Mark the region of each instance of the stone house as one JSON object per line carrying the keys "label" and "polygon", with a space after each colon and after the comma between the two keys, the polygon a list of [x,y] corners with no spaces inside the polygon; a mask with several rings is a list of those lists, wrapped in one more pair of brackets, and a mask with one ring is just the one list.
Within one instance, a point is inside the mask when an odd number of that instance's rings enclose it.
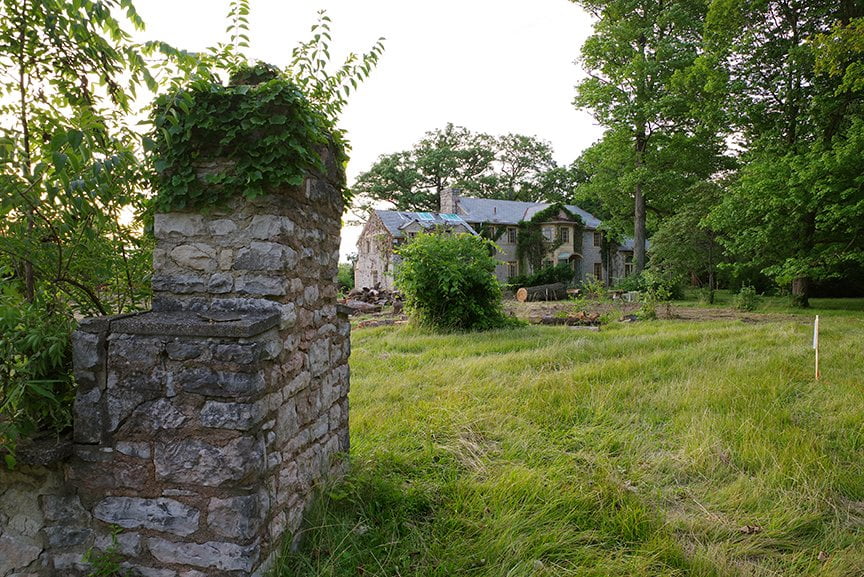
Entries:
{"label": "stone house", "polygon": [[[443,190],[440,197],[441,214],[417,213],[377,210],[368,221],[358,241],[358,258],[355,270],[355,286],[373,286],[379,282],[382,288],[392,288],[393,268],[397,263],[392,250],[418,231],[430,228],[440,219],[459,224],[453,229],[476,234],[482,230],[486,236],[494,239],[500,250],[496,256],[499,262],[495,272],[497,279],[504,282],[516,275],[532,273],[531,264],[519,258],[518,241],[519,224],[533,219],[552,205],[544,203],[462,197],[456,190],[448,188]],[[565,205],[566,210],[554,215],[545,215],[545,221],[538,223],[543,236],[554,247],[543,259],[542,266],[565,264],[571,267],[576,281],[596,278],[610,285],[633,272],[633,244],[630,238],[621,245],[606,242],[599,218],[574,205]],[[424,221],[418,221],[418,214],[428,215]]]}
{"label": "stone house", "polygon": [[402,211],[374,210],[358,238],[358,256],[355,265],[355,287],[378,287],[393,290],[394,270],[400,259],[394,251],[400,244],[409,240],[419,233],[434,230],[444,230],[456,233],[479,234],[460,217],[451,213],[408,212]]}

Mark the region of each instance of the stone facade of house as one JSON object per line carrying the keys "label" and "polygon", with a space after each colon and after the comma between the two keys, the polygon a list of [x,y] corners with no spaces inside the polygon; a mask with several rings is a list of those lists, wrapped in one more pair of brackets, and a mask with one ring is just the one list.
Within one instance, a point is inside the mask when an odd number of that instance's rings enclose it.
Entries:
{"label": "stone facade of house", "polygon": [[378,287],[390,290],[394,289],[394,274],[400,258],[395,251],[400,245],[419,233],[433,231],[448,233],[458,233],[477,234],[465,221],[453,214],[441,213],[417,213],[413,212],[376,210],[372,212],[358,239],[358,256],[355,266],[355,287]]}
{"label": "stone facade of house", "polygon": [[128,574],[146,577],[244,577],[263,574],[282,541],[296,536],[316,483],[345,469],[348,448],[349,322],[336,306],[336,279],[342,206],[341,170],[324,149],[329,171],[323,175],[310,175],[305,184],[250,201],[238,199],[227,208],[203,214],[188,212],[156,215],[152,312],[84,320],[74,336],[74,368],[79,387],[74,409],[74,434],[70,453],[48,462],[22,465],[11,471],[0,469],[0,577],[77,577],[92,571],[84,553],[114,551]]}
{"label": "stone facade of house", "polygon": [[[556,247],[543,259],[543,266],[566,264],[572,268],[575,281],[581,281],[590,278],[596,278],[611,284],[629,274],[627,250],[613,250],[604,256],[604,238],[597,218],[575,206],[567,206],[568,211],[578,216],[581,222],[573,222],[570,216],[563,213],[541,225],[541,230],[549,240],[555,239]],[[530,264],[519,258],[518,243],[519,223],[530,220],[534,215],[547,208],[548,204],[462,197],[454,189],[445,189],[440,196],[441,215],[456,215],[473,231],[490,230],[500,251],[495,255],[499,262],[495,272],[497,279],[503,282],[518,274],[532,273]],[[394,248],[408,237],[399,226],[399,215],[409,215],[402,218],[409,219],[417,213],[378,210],[372,214],[358,240],[358,258],[355,268],[355,285],[372,287],[377,284],[384,288],[392,288],[394,271],[398,263],[398,256],[394,254]]]}

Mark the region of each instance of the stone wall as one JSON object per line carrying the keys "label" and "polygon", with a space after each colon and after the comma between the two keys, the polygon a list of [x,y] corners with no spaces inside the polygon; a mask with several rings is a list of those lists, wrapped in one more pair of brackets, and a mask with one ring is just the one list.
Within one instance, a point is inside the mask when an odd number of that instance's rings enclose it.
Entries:
{"label": "stone wall", "polygon": [[341,205],[341,170],[330,161],[328,175],[308,178],[304,185],[250,201],[238,200],[225,209],[205,213],[176,213],[156,215],[152,311],[143,314],[85,320],[74,335],[74,365],[79,388],[75,406],[74,455],[63,465],[4,474],[0,487],[0,577],[33,577],[87,574],[84,551],[114,548],[126,570],[147,577],[245,576],[263,571],[282,540],[296,535],[315,485],[326,475],[340,475],[348,447],[349,323],[335,305]]}

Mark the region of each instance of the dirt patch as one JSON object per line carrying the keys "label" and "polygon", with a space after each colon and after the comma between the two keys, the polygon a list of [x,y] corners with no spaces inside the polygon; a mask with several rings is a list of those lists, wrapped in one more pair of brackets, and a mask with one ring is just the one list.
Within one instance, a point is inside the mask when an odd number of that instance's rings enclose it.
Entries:
{"label": "dirt patch", "polygon": [[[657,318],[665,320],[700,321],[735,320],[752,323],[762,323],[794,320],[798,318],[793,315],[747,312],[729,308],[714,307],[681,306],[673,303],[669,308],[662,304],[657,307]],[[506,313],[534,324],[542,323],[544,317],[561,317],[577,312],[571,301],[532,302],[521,303],[515,300],[506,300],[504,304]],[[587,313],[618,319],[636,314],[640,307],[639,303],[615,302],[602,302],[600,303],[588,303],[583,310]]]}

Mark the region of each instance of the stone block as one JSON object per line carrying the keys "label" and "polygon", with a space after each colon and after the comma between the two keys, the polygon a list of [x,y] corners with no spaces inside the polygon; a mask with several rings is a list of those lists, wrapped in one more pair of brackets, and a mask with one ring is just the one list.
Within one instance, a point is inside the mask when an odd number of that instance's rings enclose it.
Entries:
{"label": "stone block", "polygon": [[218,428],[245,431],[254,427],[263,417],[260,403],[239,403],[207,401],[200,412],[200,420],[203,426],[210,428]]}
{"label": "stone block", "polygon": [[180,428],[190,419],[170,400],[165,398],[161,398],[142,404],[129,419],[123,429],[130,429],[140,433],[155,432]]}
{"label": "stone block", "polygon": [[138,442],[118,441],[114,446],[115,450],[121,454],[139,459],[150,459],[152,454],[150,444],[145,442]]}
{"label": "stone block", "polygon": [[131,557],[140,555],[143,549],[143,542],[140,534],[132,532],[124,532],[114,535],[104,534],[95,536],[94,548],[100,551],[105,551],[113,547],[120,554]]}
{"label": "stone block", "polygon": [[212,236],[225,236],[232,235],[237,231],[237,227],[233,220],[227,219],[216,219],[218,220],[213,220],[208,223],[208,227],[209,231]]}
{"label": "stone block", "polygon": [[253,242],[247,248],[243,248],[237,251],[233,266],[234,270],[265,271],[273,273],[290,269],[297,265],[298,260],[297,253],[289,247],[281,244],[269,242]]}
{"label": "stone block", "polygon": [[88,545],[93,540],[93,531],[88,527],[81,527],[62,525],[44,527],[46,543],[50,548],[65,548]]}
{"label": "stone block", "polygon": [[154,217],[154,236],[158,239],[184,238],[195,237],[204,234],[206,229],[203,216],[197,214],[175,213],[157,213]]}
{"label": "stone block", "polygon": [[253,217],[247,232],[252,239],[259,240],[277,240],[281,235],[293,233],[295,224],[287,217],[275,215],[258,214]]}
{"label": "stone block", "polygon": [[325,339],[315,341],[311,344],[308,352],[309,368],[313,376],[320,376],[329,369],[330,361],[330,352],[329,341]]}
{"label": "stone block", "polygon": [[80,499],[77,495],[43,495],[40,499],[42,512],[46,521],[56,523],[61,522],[65,524],[85,524],[89,519],[89,515],[82,505]]}
{"label": "stone block", "polygon": [[127,562],[121,564],[122,574],[132,577],[178,577],[178,573],[171,569],[158,568],[148,567]]}
{"label": "stone block", "polygon": [[273,277],[264,275],[253,275],[247,274],[236,278],[234,282],[234,289],[238,294],[269,296],[284,296],[287,292],[285,286],[285,280],[278,276]]}
{"label": "stone block", "polygon": [[177,338],[170,341],[165,344],[165,350],[168,356],[171,360],[182,361],[190,360],[199,358],[206,352],[207,348],[203,342]]}
{"label": "stone block", "polygon": [[260,443],[250,437],[240,437],[229,442],[222,448],[198,439],[183,439],[158,443],[154,455],[157,479],[174,483],[193,484],[215,487],[230,482],[239,482],[251,474],[263,471],[263,452]]}
{"label": "stone block", "polygon": [[73,437],[76,443],[93,444],[101,442],[103,437],[103,431],[105,427],[102,409],[102,392],[99,388],[95,387],[88,390],[79,389],[76,395],[73,407],[74,421]]}
{"label": "stone block", "polygon": [[257,343],[230,343],[228,344],[218,344],[214,346],[212,355],[215,360],[240,364],[250,365],[258,361],[260,354],[260,345]]}
{"label": "stone block", "polygon": [[147,499],[132,497],[107,497],[99,502],[93,510],[93,516],[102,521],[128,529],[149,529],[184,536],[190,535],[198,529],[199,523],[199,511],[189,506],[172,499],[165,498]]}
{"label": "stone block", "polygon": [[257,536],[261,528],[264,518],[264,510],[260,498],[256,495],[223,498],[213,498],[209,501],[207,520],[209,528],[222,537],[237,540],[247,541]]}
{"label": "stone block", "polygon": [[254,396],[264,391],[265,383],[261,371],[251,373],[219,371],[204,367],[199,367],[180,371],[174,378],[174,386],[186,392],[216,397]]}
{"label": "stone block", "polygon": [[196,274],[176,274],[154,273],[152,277],[151,284],[154,292],[165,292],[177,294],[189,294],[205,292],[206,287],[209,280],[209,275],[204,276]]}
{"label": "stone block", "polygon": [[234,277],[229,273],[224,272],[213,274],[209,279],[207,285],[207,292],[214,294],[223,294],[231,292],[234,288]]}
{"label": "stone block", "polygon": [[5,575],[13,571],[26,569],[31,563],[37,560],[43,550],[35,539],[17,536],[6,533],[0,536],[0,575]]}
{"label": "stone block", "polygon": [[79,331],[75,331],[72,335],[73,366],[78,370],[89,370],[94,369],[103,365],[105,360],[104,335]]}
{"label": "stone block", "polygon": [[147,543],[149,551],[155,558],[164,563],[186,565],[205,568],[213,568],[224,571],[238,571],[251,572],[260,554],[260,548],[258,544],[243,546],[232,543],[220,542],[192,543],[174,542],[159,538],[148,538]]}
{"label": "stone block", "polygon": [[206,272],[214,272],[218,267],[218,253],[217,249],[205,243],[191,243],[177,246],[172,249],[169,254],[172,260],[179,266],[184,269],[189,269]]}

